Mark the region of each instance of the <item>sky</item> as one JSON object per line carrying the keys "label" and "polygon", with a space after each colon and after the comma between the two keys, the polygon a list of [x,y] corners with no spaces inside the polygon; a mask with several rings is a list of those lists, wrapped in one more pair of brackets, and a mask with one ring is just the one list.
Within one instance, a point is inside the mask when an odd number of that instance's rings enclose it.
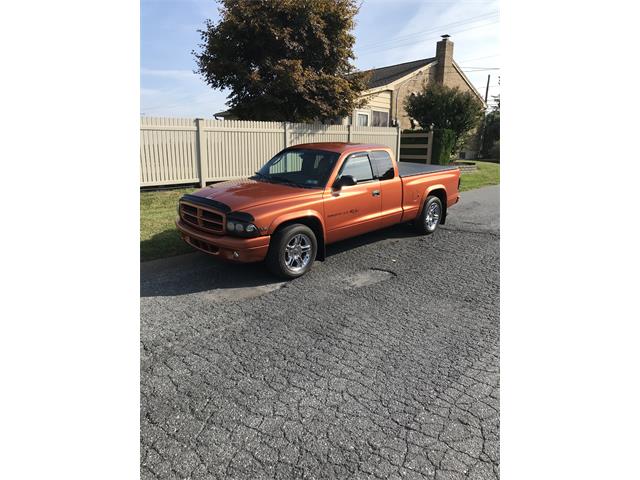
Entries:
{"label": "sky", "polygon": [[[499,37],[499,2],[495,0],[454,0],[450,1],[406,0],[363,0],[356,21],[355,65],[360,71],[435,56],[435,46],[441,34],[449,34],[454,43],[454,58],[480,93],[484,96],[488,75],[490,75],[489,104],[492,96],[499,93],[500,58]],[[141,0],[141,114],[149,116],[210,117],[215,113],[226,109],[227,92],[212,89],[193,71],[196,67],[192,50],[197,50],[201,40],[198,30],[204,28],[205,19],[219,20],[218,5],[215,0]]]}

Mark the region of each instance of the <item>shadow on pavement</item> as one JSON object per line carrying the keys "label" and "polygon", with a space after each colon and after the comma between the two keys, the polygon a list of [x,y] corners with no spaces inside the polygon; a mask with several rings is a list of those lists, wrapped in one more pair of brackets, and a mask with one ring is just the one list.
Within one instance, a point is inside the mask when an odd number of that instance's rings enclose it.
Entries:
{"label": "shadow on pavement", "polygon": [[[245,264],[225,262],[200,252],[141,263],[141,276],[140,297],[174,296],[204,292],[210,292],[215,301],[223,301],[235,298],[247,298],[279,288],[283,285],[283,280],[271,274],[263,263]],[[396,238],[409,238],[417,235],[408,224],[401,224],[342,241],[327,247],[327,260],[331,261],[332,256],[370,244]]]}
{"label": "shadow on pavement", "polygon": [[141,297],[172,296],[217,290],[230,289],[245,289],[264,286],[280,282],[277,278],[270,274],[262,263],[252,264],[237,264],[224,262],[203,253],[196,252],[165,259],[141,263],[140,280],[141,278],[140,293]]}
{"label": "shadow on pavement", "polygon": [[420,236],[413,229],[410,223],[406,223],[394,225],[393,226],[341,241],[327,246],[327,259],[332,256],[352,249],[382,241],[393,239],[409,238]]}

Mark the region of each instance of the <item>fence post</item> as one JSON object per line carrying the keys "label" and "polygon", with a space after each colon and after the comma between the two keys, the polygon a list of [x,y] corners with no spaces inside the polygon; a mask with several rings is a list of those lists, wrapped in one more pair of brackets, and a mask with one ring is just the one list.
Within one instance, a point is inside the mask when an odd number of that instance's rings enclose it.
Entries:
{"label": "fence post", "polygon": [[396,126],[396,162],[399,162],[400,160],[401,137],[401,129],[399,124],[397,125]]}
{"label": "fence post", "polygon": [[431,164],[432,158],[433,141],[434,135],[434,128],[433,124],[431,124],[427,136],[428,141],[427,142],[427,164]]}
{"label": "fence post", "polygon": [[289,122],[283,122],[284,132],[284,148],[287,148],[289,145]]}
{"label": "fence post", "polygon": [[347,132],[347,142],[350,143],[352,142],[352,126],[353,125],[349,124],[346,126],[348,127]]}
{"label": "fence post", "polygon": [[207,151],[207,145],[204,139],[204,119],[200,118],[196,118],[196,125],[197,129],[196,136],[197,168],[201,188],[206,186],[206,179],[208,176],[208,167],[207,162],[208,158]]}

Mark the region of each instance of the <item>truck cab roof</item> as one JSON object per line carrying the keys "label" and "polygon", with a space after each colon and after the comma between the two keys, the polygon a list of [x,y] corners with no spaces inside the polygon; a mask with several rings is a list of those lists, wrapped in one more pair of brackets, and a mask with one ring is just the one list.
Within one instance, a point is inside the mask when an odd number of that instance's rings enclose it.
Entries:
{"label": "truck cab roof", "polygon": [[391,150],[388,146],[377,144],[356,143],[342,142],[317,142],[315,143],[309,143],[293,145],[288,148],[299,148],[315,150],[321,150],[335,152],[340,154],[353,151],[357,151],[377,149]]}

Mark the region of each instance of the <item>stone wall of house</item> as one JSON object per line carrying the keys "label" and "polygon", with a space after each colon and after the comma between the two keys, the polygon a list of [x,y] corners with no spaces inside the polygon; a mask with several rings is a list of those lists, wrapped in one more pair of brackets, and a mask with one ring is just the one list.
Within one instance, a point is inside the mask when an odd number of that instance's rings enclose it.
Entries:
{"label": "stone wall of house", "polygon": [[434,81],[434,75],[433,70],[429,68],[408,79],[400,84],[396,85],[392,97],[392,118],[397,119],[400,125],[401,129],[411,129],[411,122],[410,118],[407,114],[404,106],[407,98],[413,93],[417,93],[423,90],[427,84]]}
{"label": "stone wall of house", "polygon": [[[437,82],[437,71],[435,67],[432,67],[396,86],[392,101],[392,117],[397,118],[402,129],[412,129],[411,120],[404,107],[404,103],[411,93],[417,93],[423,90],[425,86]],[[451,71],[448,71],[445,76],[445,84],[450,87],[457,87],[462,91],[466,91],[475,94],[473,90],[467,83],[458,70],[451,66]],[[479,140],[479,129],[476,129],[470,137],[465,146],[463,156],[466,158],[475,158],[480,149]],[[421,127],[415,122],[416,128]],[[396,95],[398,102],[396,104]],[[396,111],[397,104],[398,110]]]}
{"label": "stone wall of house", "polygon": [[[412,119],[407,115],[404,104],[412,93],[420,92],[428,85],[434,83],[442,83],[450,87],[457,87],[463,91],[468,91],[475,94],[474,90],[465,80],[454,64],[453,57],[454,45],[447,34],[436,44],[436,62],[432,63],[423,70],[404,81],[394,85],[390,97],[388,91],[371,94],[368,98],[368,104],[361,109],[353,112],[351,117],[342,119],[342,124],[355,123],[358,111],[371,115],[373,110],[385,110],[385,106],[390,104],[390,119],[392,126],[395,119],[402,129],[412,129]],[[479,149],[479,134],[477,130],[470,138],[466,146],[464,155],[468,158],[475,158]],[[413,122],[414,128],[420,128],[417,122]]]}

